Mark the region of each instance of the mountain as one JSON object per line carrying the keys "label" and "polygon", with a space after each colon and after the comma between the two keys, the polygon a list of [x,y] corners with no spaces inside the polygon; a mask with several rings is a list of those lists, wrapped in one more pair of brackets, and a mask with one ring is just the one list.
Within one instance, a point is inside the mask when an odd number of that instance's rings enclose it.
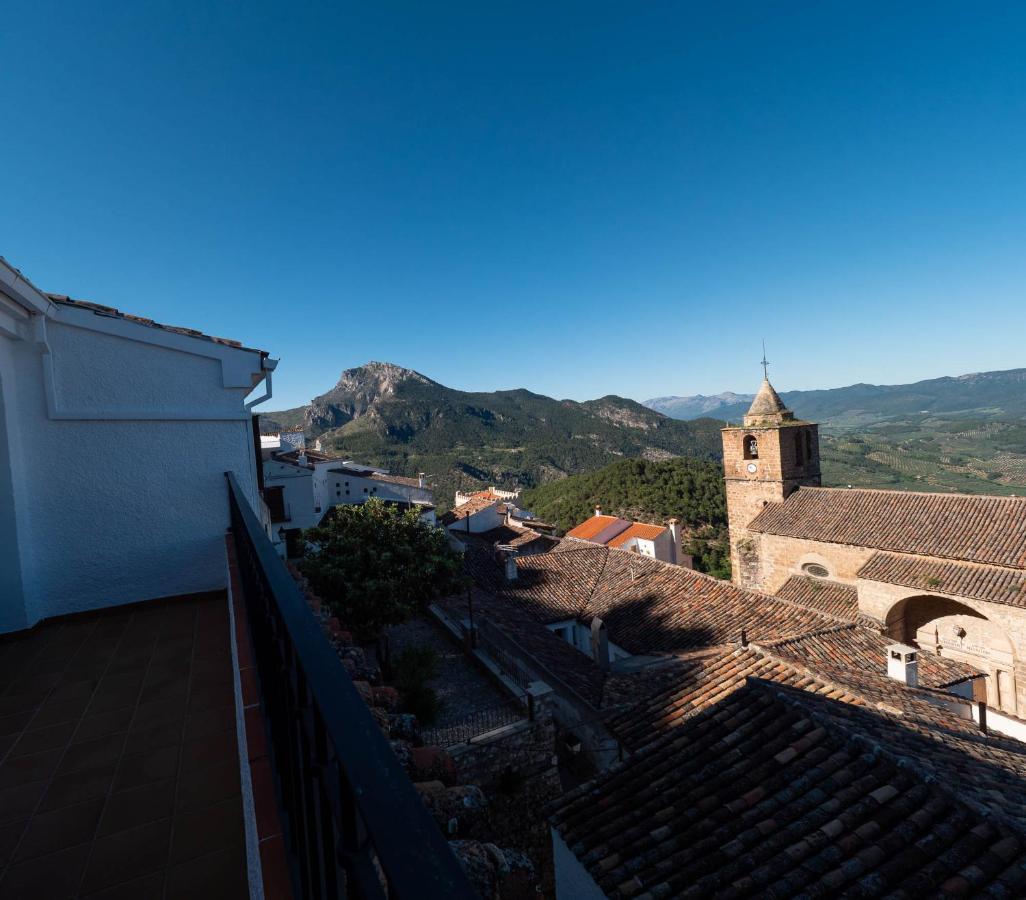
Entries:
{"label": "mountain", "polygon": [[604,513],[634,520],[661,524],[674,517],[680,520],[686,532],[685,550],[694,556],[696,568],[719,577],[729,577],[730,569],[725,493],[722,467],[719,462],[690,458],[678,458],[661,461],[638,459],[621,460],[595,471],[571,476],[524,492],[521,503],[540,518],[565,531],[592,515],[595,504],[601,504]]}
{"label": "mountain", "polygon": [[728,390],[715,395],[671,396],[656,398],[645,401],[643,405],[673,418],[685,420],[709,416],[720,417],[720,411],[727,408],[742,407],[747,408],[754,398],[754,394],[737,394]]}
{"label": "mountain", "polygon": [[264,429],[302,425],[309,439],[320,438],[324,448],[366,463],[386,466],[396,473],[412,475],[422,471],[432,475],[439,506],[451,503],[455,489],[476,489],[488,485],[529,487],[600,467],[625,456],[660,460],[685,455],[718,460],[720,453],[719,422],[705,419],[680,422],[631,400],[614,396],[584,402],[557,400],[522,389],[491,392],[465,392],[444,386],[417,372],[388,363],[374,362],[344,371],[335,386],[303,407],[260,415]]}
{"label": "mountain", "polygon": [[[857,426],[911,416],[934,415],[991,420],[1026,418],[1026,368],[923,380],[914,384],[890,385],[857,384],[835,389],[782,392],[781,397],[797,416],[830,425]],[[735,422],[743,417],[752,395],[737,395],[727,392],[716,396],[670,397],[656,398],[643,403],[647,407],[684,420],[706,415]]]}

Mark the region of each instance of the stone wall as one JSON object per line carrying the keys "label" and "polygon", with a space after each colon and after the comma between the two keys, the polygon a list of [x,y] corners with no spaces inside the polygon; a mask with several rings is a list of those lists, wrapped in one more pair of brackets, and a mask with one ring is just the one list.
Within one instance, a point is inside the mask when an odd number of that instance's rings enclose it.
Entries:
{"label": "stone wall", "polygon": [[552,692],[547,686],[535,688],[534,693],[534,718],[508,725],[474,739],[468,743],[450,747],[447,752],[454,762],[459,779],[464,782],[485,786],[491,785],[504,779],[552,779],[557,794],[559,782],[555,760],[555,739],[556,731],[552,706]]}
{"label": "stone wall", "polygon": [[[802,423],[778,427],[728,428],[722,430],[725,481],[733,579],[739,586],[760,590],[760,565],[753,535],[747,527],[767,503],[780,503],[802,485],[818,485],[820,481],[818,426]],[[795,435],[808,433],[812,435],[812,457],[799,463],[796,453]],[[754,437],[758,443],[758,458],[745,459],[744,444],[747,437]],[[755,472],[749,472],[749,463],[755,466]]]}
{"label": "stone wall", "polygon": [[857,582],[856,574],[875,551],[869,548],[844,545],[765,534],[752,534],[753,552],[757,560],[752,566],[755,572],[752,587],[773,595],[793,575],[802,574],[802,565],[812,562],[822,565],[828,570],[830,580],[853,585]]}

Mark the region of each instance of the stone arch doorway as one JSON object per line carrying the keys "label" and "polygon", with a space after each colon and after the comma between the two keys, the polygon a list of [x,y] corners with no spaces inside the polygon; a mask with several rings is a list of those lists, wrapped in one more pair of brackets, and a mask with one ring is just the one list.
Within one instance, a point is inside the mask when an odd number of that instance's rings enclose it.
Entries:
{"label": "stone arch doorway", "polygon": [[949,598],[930,595],[919,595],[903,599],[892,607],[886,618],[886,633],[891,639],[918,646],[923,650],[966,663],[988,674],[986,692],[988,705],[1017,715],[1016,687],[1013,645],[1002,628],[973,607]]}

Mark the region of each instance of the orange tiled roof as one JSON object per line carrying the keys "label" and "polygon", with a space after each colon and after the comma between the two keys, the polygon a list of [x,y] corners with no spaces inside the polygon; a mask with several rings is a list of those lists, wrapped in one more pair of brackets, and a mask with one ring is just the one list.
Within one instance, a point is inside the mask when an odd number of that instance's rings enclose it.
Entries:
{"label": "orange tiled roof", "polygon": [[955,595],[1026,608],[1026,573],[1019,569],[967,564],[958,562],[929,560],[878,551],[857,573],[859,578],[922,589],[923,591]]}
{"label": "orange tiled roof", "polygon": [[766,506],[748,527],[753,531],[811,540],[1023,568],[1026,564],[1026,498],[923,493],[886,490],[803,487],[785,501]]}
{"label": "orange tiled roof", "polygon": [[566,536],[583,540],[590,540],[603,530],[617,521],[617,517],[606,515],[596,515],[591,517],[573,529],[567,532]]}
{"label": "orange tiled roof", "polygon": [[629,541],[633,539],[650,540],[654,540],[667,530],[664,526],[660,526],[641,523],[634,523],[630,527],[607,542],[607,546],[617,548],[622,546]]}

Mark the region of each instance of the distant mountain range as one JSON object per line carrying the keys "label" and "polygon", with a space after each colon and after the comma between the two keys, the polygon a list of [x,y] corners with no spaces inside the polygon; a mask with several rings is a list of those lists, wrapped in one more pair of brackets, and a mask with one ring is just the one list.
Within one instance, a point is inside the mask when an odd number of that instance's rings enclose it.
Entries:
{"label": "distant mountain range", "polygon": [[[781,398],[799,417],[837,426],[859,426],[901,418],[936,415],[948,419],[958,416],[987,420],[1026,418],[1026,368],[932,379],[904,385],[882,385],[858,384],[834,389],[782,392]],[[644,406],[681,420],[709,417],[737,422],[744,414],[754,396],[725,392],[711,396],[666,396],[645,401]]]}
{"label": "distant mountain range", "polygon": [[417,372],[388,363],[372,362],[343,372],[336,386],[303,407],[260,415],[264,430],[302,425],[308,439],[319,438],[325,448],[366,463],[386,466],[396,473],[413,475],[421,471],[433,476],[438,504],[451,503],[454,490],[496,485],[530,487],[575,473],[594,470],[620,458],[666,459],[682,455],[714,459],[720,458],[719,422],[711,420],[678,421],[626,398],[611,396],[584,402],[558,400],[524,390],[466,392],[446,387]]}

